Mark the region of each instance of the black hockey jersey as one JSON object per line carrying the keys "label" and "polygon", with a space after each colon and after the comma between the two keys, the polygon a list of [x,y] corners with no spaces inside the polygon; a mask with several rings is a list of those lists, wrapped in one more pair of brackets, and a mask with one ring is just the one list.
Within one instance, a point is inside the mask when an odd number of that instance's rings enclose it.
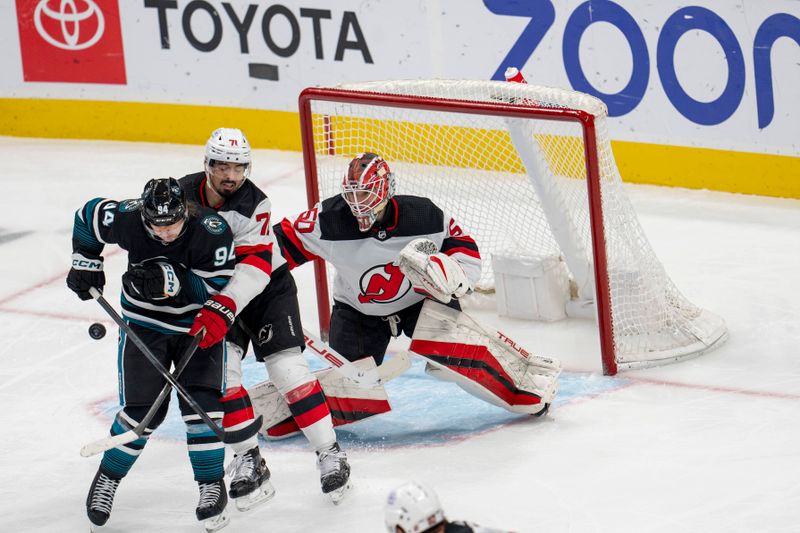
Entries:
{"label": "black hockey jersey", "polygon": [[205,193],[206,177],[204,171],[184,176],[179,181],[189,200],[216,210],[230,225],[234,238],[236,258],[235,275],[221,293],[236,301],[237,312],[241,311],[253,298],[263,291],[270,280],[273,271],[287,263],[275,245],[270,223],[271,213],[271,202],[264,192],[249,180],[245,181],[239,189],[220,206],[210,206]]}
{"label": "black hockey jersey", "polygon": [[155,260],[166,262],[182,272],[181,289],[176,296],[156,301],[137,300],[123,288],[121,296],[122,314],[127,321],[166,333],[187,333],[195,316],[209,296],[218,293],[227,283],[234,270],[234,257],[233,236],[227,223],[212,210],[193,205],[184,233],[173,242],[165,244],[148,237],[141,218],[141,199],[118,201],[96,198],[87,203],[75,214],[72,243],[74,252],[90,257],[100,257],[106,244],[116,244],[128,252],[128,267]]}
{"label": "black hockey jersey", "polygon": [[335,269],[333,297],[368,315],[375,316],[388,316],[422,300],[424,296],[414,291],[397,264],[399,253],[410,241],[422,237],[430,239],[439,247],[439,251],[452,257],[460,263],[471,282],[476,283],[480,276],[481,262],[477,244],[457,224],[429,199],[403,195],[394,196],[388,204],[384,221],[367,232],[360,231],[347,203],[337,195],[292,219],[284,219],[273,228],[282,253],[292,268],[311,260],[321,258],[330,263]]}

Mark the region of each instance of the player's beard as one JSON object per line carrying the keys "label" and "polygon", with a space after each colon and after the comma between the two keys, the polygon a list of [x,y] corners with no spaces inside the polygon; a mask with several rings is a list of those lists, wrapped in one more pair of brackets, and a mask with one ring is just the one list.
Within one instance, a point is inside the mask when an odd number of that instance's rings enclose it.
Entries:
{"label": "player's beard", "polygon": [[215,190],[218,194],[224,198],[230,198],[241,186],[244,182],[244,180],[240,183],[230,180],[226,180],[221,182]]}

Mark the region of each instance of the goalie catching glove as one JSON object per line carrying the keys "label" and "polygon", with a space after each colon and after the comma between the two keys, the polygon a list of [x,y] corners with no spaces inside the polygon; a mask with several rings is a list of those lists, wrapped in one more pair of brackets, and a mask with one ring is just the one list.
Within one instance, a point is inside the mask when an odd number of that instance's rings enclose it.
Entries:
{"label": "goalie catching glove", "polygon": [[445,254],[439,253],[436,244],[428,238],[418,238],[407,244],[399,254],[399,267],[416,291],[430,296],[443,303],[449,303],[452,298],[458,298],[468,293],[472,288],[464,270],[456,260]]}
{"label": "goalie catching glove", "polygon": [[197,314],[189,331],[189,335],[195,336],[201,329],[205,328],[205,334],[199,344],[199,348],[203,349],[212,346],[223,339],[235,320],[236,308],[235,302],[230,298],[221,294],[217,294],[206,301],[199,313]]}
{"label": "goalie catching glove", "polygon": [[160,262],[155,262],[132,267],[122,275],[122,282],[129,295],[145,300],[152,301],[162,300],[177,295],[181,289],[179,270],[168,263]]}

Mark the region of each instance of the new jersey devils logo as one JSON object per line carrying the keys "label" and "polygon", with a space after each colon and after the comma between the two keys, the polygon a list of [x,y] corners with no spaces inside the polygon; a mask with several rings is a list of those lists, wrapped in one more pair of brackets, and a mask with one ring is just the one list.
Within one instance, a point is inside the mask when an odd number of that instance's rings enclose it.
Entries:
{"label": "new jersey devils logo", "polygon": [[359,282],[361,293],[358,297],[359,302],[364,303],[378,303],[382,304],[395,302],[401,298],[411,289],[411,285],[397,265],[391,263],[384,265],[377,265],[371,268],[363,274]]}

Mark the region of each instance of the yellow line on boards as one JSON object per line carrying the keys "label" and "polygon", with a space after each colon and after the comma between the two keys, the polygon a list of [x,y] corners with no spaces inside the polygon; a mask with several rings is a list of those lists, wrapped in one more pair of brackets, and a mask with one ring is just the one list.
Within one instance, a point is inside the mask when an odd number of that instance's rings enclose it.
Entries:
{"label": "yellow line on boards", "polygon": [[800,157],[664,145],[619,141],[613,141],[612,147],[621,176],[627,182],[711,190],[789,198],[800,198]]}
{"label": "yellow line on boards", "polygon": [[299,113],[250,109],[188,105],[128,102],[32,99],[0,99],[0,130],[5,135],[25,137],[92,139],[178,143],[202,145],[216,127],[236,127],[243,130],[254,147],[301,151]]}
{"label": "yellow line on boards", "polygon": [[[220,126],[241,128],[247,135],[253,147],[301,151],[299,118],[296,112],[190,105],[105,101],[0,98],[0,131],[4,135],[24,137],[91,139],[203,144],[212,130]],[[620,173],[626,182],[682,187],[791,198],[800,198],[800,157],[653,144],[613,140],[612,147]]]}

